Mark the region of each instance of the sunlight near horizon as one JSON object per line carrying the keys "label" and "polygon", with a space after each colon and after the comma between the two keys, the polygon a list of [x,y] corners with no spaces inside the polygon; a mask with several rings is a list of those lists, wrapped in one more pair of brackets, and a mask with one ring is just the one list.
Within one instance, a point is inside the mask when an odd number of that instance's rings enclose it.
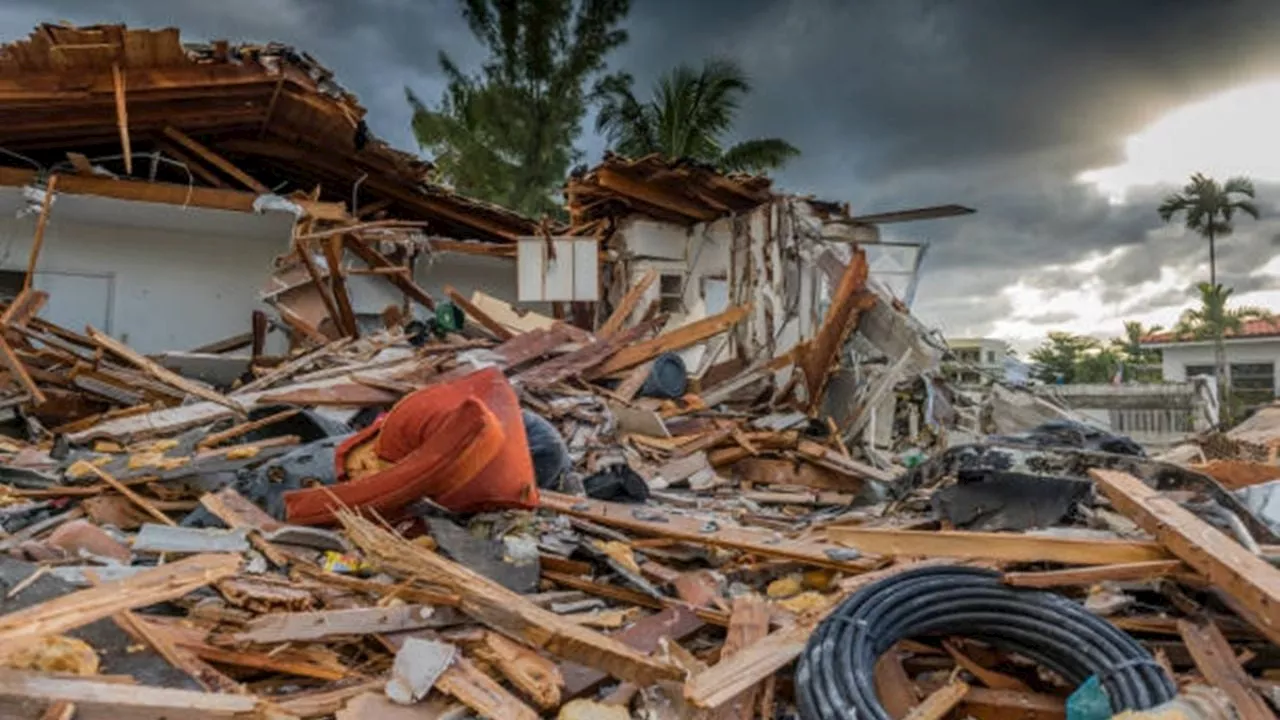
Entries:
{"label": "sunlight near horizon", "polygon": [[1122,203],[1133,187],[1161,184],[1182,184],[1193,173],[1202,172],[1220,180],[1236,175],[1244,175],[1257,180],[1280,181],[1280,154],[1270,151],[1280,124],[1280,81],[1270,81],[1236,88],[1175,109],[1125,141],[1125,161],[1119,165],[1086,171],[1078,176],[1078,181],[1093,185],[1114,203]]}

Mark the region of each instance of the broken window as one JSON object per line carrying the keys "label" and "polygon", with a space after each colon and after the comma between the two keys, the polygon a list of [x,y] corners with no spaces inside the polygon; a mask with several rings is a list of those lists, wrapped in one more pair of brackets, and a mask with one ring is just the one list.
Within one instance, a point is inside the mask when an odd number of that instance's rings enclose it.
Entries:
{"label": "broken window", "polygon": [[684,308],[683,300],[684,282],[684,274],[662,273],[659,279],[659,306],[661,312],[676,313],[683,312]]}
{"label": "broken window", "polygon": [[18,295],[22,288],[24,283],[26,273],[22,271],[8,270],[0,270],[0,301],[7,302],[11,301]]}

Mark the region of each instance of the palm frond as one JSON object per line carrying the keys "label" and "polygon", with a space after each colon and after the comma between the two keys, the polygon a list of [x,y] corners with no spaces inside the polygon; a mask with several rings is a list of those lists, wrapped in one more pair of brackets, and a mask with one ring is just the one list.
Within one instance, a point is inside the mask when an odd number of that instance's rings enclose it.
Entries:
{"label": "palm frond", "polygon": [[727,149],[717,163],[721,170],[728,172],[743,172],[760,173],[779,168],[789,160],[801,154],[799,149],[784,140],[776,138],[767,138],[744,141]]}

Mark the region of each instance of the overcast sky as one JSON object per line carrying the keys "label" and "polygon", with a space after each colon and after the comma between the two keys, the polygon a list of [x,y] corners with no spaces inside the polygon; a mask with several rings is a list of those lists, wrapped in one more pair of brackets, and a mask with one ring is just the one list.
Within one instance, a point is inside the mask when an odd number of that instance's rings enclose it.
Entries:
{"label": "overcast sky", "polygon": [[[916,303],[917,313],[952,336],[997,335],[1027,343],[1050,329],[1118,335],[1122,318],[1169,323],[1189,301],[1192,283],[1208,279],[1205,244],[1175,228],[1162,228],[1154,209],[1166,187],[1136,184],[1119,200],[1113,187],[1080,182],[1080,173],[1117,165],[1132,182],[1177,182],[1204,157],[1222,161],[1223,172],[1246,172],[1258,178],[1264,222],[1244,224],[1219,249],[1219,275],[1244,300],[1280,311],[1280,263],[1270,263],[1280,232],[1280,164],[1272,139],[1280,126],[1280,1],[1260,0],[632,0],[629,44],[612,56],[612,65],[634,73],[642,90],[669,65],[720,55],[739,59],[755,83],[737,128],[743,137],[780,135],[798,145],[804,154],[776,176],[782,188],[849,202],[862,213],[957,201],[979,209],[973,217],[886,227],[892,235],[931,243]],[[326,63],[369,109],[373,131],[403,149],[414,149],[403,87],[433,101],[443,90],[435,56],[443,48],[468,68],[482,58],[450,0],[0,0],[0,41],[24,36],[40,21],[179,26],[187,39],[278,40],[296,45]],[[1269,81],[1277,82],[1224,107],[1214,96]],[[1148,143],[1126,143],[1163,119],[1172,129]],[[599,158],[603,142],[590,133],[579,142],[590,163]],[[1199,115],[1177,124],[1168,117],[1208,99]]]}

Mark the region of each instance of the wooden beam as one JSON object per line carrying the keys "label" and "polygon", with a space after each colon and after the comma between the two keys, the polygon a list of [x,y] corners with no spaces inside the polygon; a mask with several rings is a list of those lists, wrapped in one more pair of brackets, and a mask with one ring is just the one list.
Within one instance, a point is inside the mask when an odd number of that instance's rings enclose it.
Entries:
{"label": "wooden beam", "polygon": [[751,309],[750,303],[731,308],[722,313],[692,322],[658,336],[650,340],[623,349],[598,368],[593,374],[595,378],[626,370],[646,362],[666,352],[678,351],[726,331],[745,318]]}
{"label": "wooden beam", "polygon": [[[658,649],[663,639],[674,642],[678,642],[702,629],[705,625],[689,608],[671,608],[643,618],[625,629],[613,634],[610,638],[642,653],[650,653]],[[563,698],[567,700],[578,697],[595,689],[608,678],[608,674],[595,667],[581,665],[574,663],[564,663],[561,668],[565,683]]]}
{"label": "wooden beam", "polygon": [[270,189],[243,171],[232,163],[176,128],[167,125],[162,132],[165,136],[186,148],[204,160],[255,192],[259,194],[270,194]]}
{"label": "wooden beam", "polygon": [[290,418],[302,412],[298,407],[281,411],[256,420],[238,424],[226,430],[208,435],[197,443],[197,449],[207,449],[218,445],[228,440],[236,438]]}
{"label": "wooden beam", "polygon": [[1208,580],[1210,584],[1230,596],[1249,612],[1246,618],[1274,643],[1280,644],[1280,570],[1247,550],[1237,542],[1131,475],[1118,471],[1091,470],[1090,474],[1115,508],[1157,539],[1161,544]]}
{"label": "wooden beam", "polygon": [[238,414],[243,415],[245,410],[237,403],[218,392],[189,380],[157,364],[121,342],[90,326],[87,330],[89,335],[97,345],[109,351],[134,365],[161,382],[171,386],[193,396],[228,407]]}
{"label": "wooden beam", "polygon": [[[255,194],[241,191],[188,186],[187,184],[155,183],[138,180],[125,180],[94,176],[64,175],[59,177],[58,192],[79,195],[96,195],[118,199],[254,213]],[[29,185],[36,180],[36,171],[17,168],[0,167],[0,185],[14,187]]]}
{"label": "wooden beam", "polygon": [[893,557],[942,557],[1020,562],[1053,562],[1076,565],[1108,565],[1168,559],[1168,554],[1157,543],[1142,541],[1106,540],[1033,536],[1011,533],[948,531],[919,531],[850,527],[828,527],[825,532],[830,539],[863,552]]}
{"label": "wooden beam", "polygon": [[496,336],[500,340],[510,340],[515,334],[475,305],[450,285],[445,285],[443,289],[447,296],[470,317]]}
{"label": "wooden beam", "polygon": [[[357,321],[347,288],[343,266],[343,245],[341,236],[336,235],[327,239],[327,242],[321,242],[328,267],[329,289],[338,314],[334,319],[342,335],[354,338],[359,338]],[[307,254],[308,250],[304,244],[299,251]]]}
{"label": "wooden beam", "polygon": [[797,365],[803,370],[806,389],[806,400],[811,411],[819,406],[832,369],[849,336],[856,327],[862,312],[875,306],[878,296],[865,290],[870,269],[864,251],[857,250],[846,268],[836,289],[821,326],[797,361]]}
{"label": "wooden beam", "polygon": [[540,494],[542,507],[602,524],[656,537],[670,538],[694,543],[740,550],[767,557],[777,557],[817,566],[855,572],[864,572],[881,564],[863,559],[843,559],[841,548],[811,540],[779,538],[775,532],[757,528],[733,526],[708,527],[706,522],[696,518],[672,514],[654,514],[654,520],[641,520],[636,517],[633,505],[592,500],[547,491]]}
{"label": "wooden beam", "polygon": [[0,359],[30,398],[31,402],[37,406],[45,403],[47,399],[43,393],[32,378],[26,367],[5,338],[0,333]]}
{"label": "wooden beam", "polygon": [[77,174],[88,176],[93,175],[93,169],[91,164],[87,157],[82,153],[70,152],[66,153],[68,159],[72,164]]}
{"label": "wooden beam", "polygon": [[126,81],[124,73],[118,62],[112,64],[112,78],[117,122],[126,174],[132,175],[133,171],[132,154],[132,149],[129,131],[126,98]]}
{"label": "wooden beam", "polygon": [[1159,560],[1050,571],[1005,573],[1002,580],[1008,585],[1020,587],[1046,588],[1080,586],[1090,586],[1103,582],[1145,582],[1167,577],[1186,570],[1186,566],[1178,559],[1171,560]]}
{"label": "wooden beam", "polygon": [[208,168],[202,163],[181,151],[170,143],[157,141],[156,146],[165,154],[171,156],[173,160],[182,163],[192,175],[198,177],[216,188],[225,189],[230,186],[222,178]]}
{"label": "wooden beam", "polygon": [[339,517],[350,539],[381,566],[409,577],[422,577],[448,586],[461,596],[460,609],[481,622],[537,649],[543,649],[555,656],[596,667],[618,678],[644,686],[681,677],[679,668],[641,654],[602,634],[574,624],[540,607],[493,581],[418,545],[409,542],[349,512],[342,512]]}
{"label": "wooden beam", "polygon": [[466,620],[450,608],[438,610],[428,605],[399,605],[388,607],[357,608],[309,612],[273,613],[262,615],[247,623],[245,630],[232,636],[235,641],[262,644],[298,641],[311,641],[339,635],[369,635],[451,625]]}
{"label": "wooden beam", "polygon": [[163,524],[176,527],[176,523],[152,504],[115,478],[92,463],[85,462],[84,466],[88,468],[104,482],[148,514]]}
{"label": "wooden beam", "polygon": [[565,587],[572,588],[599,597],[632,605],[660,610],[667,608],[689,608],[704,622],[721,627],[728,627],[729,619],[724,612],[708,608],[692,608],[685,602],[667,597],[659,599],[645,593],[606,583],[547,569],[544,561],[543,579]]}
{"label": "wooden beam", "polygon": [[[395,268],[402,267],[393,263],[356,234],[352,233],[345,236],[347,245],[355,254],[371,268]],[[429,310],[435,310],[434,298],[410,278],[403,274],[394,274],[384,276],[403,293]]]}
{"label": "wooden beam", "polygon": [[596,333],[597,337],[605,339],[622,329],[648,290],[656,280],[658,276],[657,271],[651,268],[645,272],[643,276],[633,284],[620,301],[610,316]]}
{"label": "wooden beam", "polygon": [[1227,695],[1239,716],[1240,720],[1272,720],[1276,717],[1254,687],[1252,680],[1236,659],[1234,651],[1220,630],[1210,621],[1194,624],[1186,620],[1178,620],[1179,632],[1198,669],[1209,685],[1222,691]]}
{"label": "wooden beam", "polygon": [[27,608],[0,616],[0,657],[23,647],[25,642],[75,629],[123,611],[178,598],[201,587],[236,574],[241,567],[241,557],[234,555],[197,555],[185,559],[142,571],[125,579],[101,584],[89,589],[73,592]]}
{"label": "wooden beam", "polygon": [[12,325],[25,326],[40,310],[48,300],[49,296],[47,292],[24,288],[14,300],[10,302],[0,315],[0,326],[8,327]]}
{"label": "wooden beam", "polygon": [[29,257],[27,269],[22,289],[27,290],[32,289],[34,276],[48,223],[52,204],[57,188],[59,175],[51,175],[44,189],[40,214],[37,221],[32,247]]}

